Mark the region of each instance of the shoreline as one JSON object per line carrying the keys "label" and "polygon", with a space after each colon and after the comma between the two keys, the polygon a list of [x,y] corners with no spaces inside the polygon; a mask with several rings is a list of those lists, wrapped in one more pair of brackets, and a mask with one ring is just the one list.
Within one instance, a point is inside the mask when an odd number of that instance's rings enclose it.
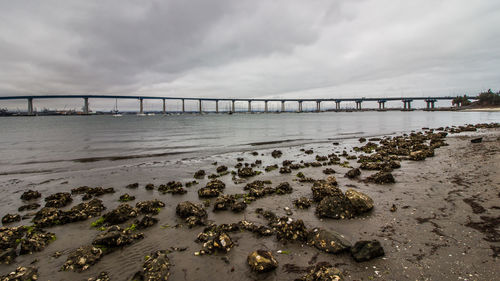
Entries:
{"label": "shoreline", "polygon": [[[62,192],[81,185],[108,186],[111,182],[117,189],[117,193],[100,197],[109,212],[119,204],[116,199],[120,194],[127,192],[138,197],[131,203],[158,198],[168,205],[160,212],[158,225],[144,231],[146,238],[136,243],[110,254],[83,273],[55,272],[65,261],[67,256],[75,247],[89,243],[100,232],[89,226],[93,219],[46,229],[57,234],[58,239],[41,252],[17,257],[16,263],[27,265],[35,258],[39,259],[40,280],[47,280],[49,276],[60,279],[89,278],[108,268],[112,279],[120,280],[129,278],[142,265],[143,257],[159,247],[188,247],[186,251],[169,253],[174,265],[171,269],[172,279],[198,280],[207,276],[249,279],[261,277],[271,280],[287,280],[300,277],[311,261],[328,261],[344,271],[345,279],[408,279],[455,280],[459,277],[485,279],[494,278],[495,272],[488,271],[497,259],[491,256],[489,245],[497,248],[497,244],[484,242],[482,234],[462,225],[471,222],[463,219],[470,215],[475,223],[480,216],[471,213],[463,195],[472,196],[481,191],[484,180],[490,180],[498,194],[500,181],[493,171],[499,166],[498,139],[500,133],[497,128],[469,134],[485,138],[482,144],[469,144],[472,137],[462,134],[447,137],[450,146],[438,148],[435,156],[422,161],[402,161],[402,168],[394,170],[395,184],[387,186],[380,186],[342,177],[349,168],[333,165],[339,186],[344,192],[349,186],[367,194],[374,200],[375,209],[368,214],[349,220],[318,219],[314,214],[314,207],[306,211],[294,209],[291,200],[300,196],[310,196],[310,183],[295,182],[295,174],[299,171],[314,179],[326,178],[321,169],[306,168],[284,175],[276,171],[260,175],[247,181],[271,179],[274,185],[282,181],[290,182],[295,191],[290,195],[265,197],[252,203],[243,214],[245,219],[265,224],[265,220],[254,213],[260,207],[271,210],[278,215],[285,215],[284,206],[292,209],[294,219],[301,218],[308,227],[318,226],[344,234],[351,241],[378,238],[386,251],[386,257],[357,264],[346,254],[331,255],[296,243],[283,244],[272,238],[257,238],[249,233],[229,234],[237,244],[227,255],[192,256],[202,246],[193,240],[203,228],[161,228],[160,225],[182,223],[173,211],[178,202],[187,200],[198,202],[195,190],[204,186],[208,179],[201,180],[199,185],[187,189],[188,193],[184,195],[163,195],[144,190],[143,185],[148,182],[161,183],[175,175],[183,181],[192,180],[193,164],[181,164],[164,176],[158,176],[158,172],[166,167],[146,167],[136,180],[140,182],[139,190],[130,190],[120,187],[130,182],[130,178],[120,179],[125,171],[105,176],[106,171],[96,171],[95,178],[86,178],[82,175],[77,178],[68,177],[54,181]],[[240,154],[245,160],[262,159],[263,163],[258,170],[269,164],[280,163],[286,159],[314,161],[315,154],[324,155],[333,149],[340,153],[347,144],[343,142],[337,148],[329,143],[304,144],[297,146],[280,148],[284,155],[278,160],[267,156],[271,149],[256,147],[257,151],[265,151],[265,155],[250,156],[249,151],[208,157],[195,165],[211,172],[216,168],[208,163],[215,160],[230,167],[237,162],[230,158]],[[270,249],[281,264],[273,275],[253,275],[245,262],[248,252],[255,248],[254,244]],[[209,218],[218,223],[239,221],[243,216],[225,212],[209,212]],[[233,184],[230,175],[219,178],[227,184],[225,194],[239,193],[245,184]],[[483,205],[491,204],[495,197],[490,194],[485,198],[473,198],[471,202]],[[50,182],[37,187],[44,196],[54,192]],[[20,192],[15,194],[6,208],[13,212],[12,204],[18,204]],[[477,165],[485,165],[479,180],[474,177]],[[494,206],[487,206],[485,213],[493,217],[497,212]],[[312,148],[315,152],[310,156],[304,155],[300,148]],[[2,275],[14,269],[14,265],[0,267]],[[61,258],[49,258],[50,254],[59,250],[63,253]],[[462,268],[453,263],[457,254],[460,258]],[[443,272],[445,266],[451,266],[455,275],[451,276],[448,268]],[[477,271],[473,277],[467,276],[466,272],[473,272],[473,267]],[[80,237],[80,245],[72,243],[75,237]],[[363,178],[374,173],[362,170]],[[469,245],[480,245],[475,248],[462,246],[464,241]],[[277,254],[277,250],[286,250],[291,254]],[[350,160],[349,165],[358,167],[357,161]],[[460,190],[464,180],[468,189]],[[72,206],[80,202],[76,195]],[[396,205],[397,211],[391,212],[392,204]],[[228,256],[229,264],[220,259]],[[469,233],[464,237],[459,237],[464,231]],[[467,176],[458,176],[462,172],[467,172]],[[458,149],[464,152],[464,156],[460,156]],[[13,184],[12,188],[25,184]],[[488,154],[482,156],[483,148]]]}

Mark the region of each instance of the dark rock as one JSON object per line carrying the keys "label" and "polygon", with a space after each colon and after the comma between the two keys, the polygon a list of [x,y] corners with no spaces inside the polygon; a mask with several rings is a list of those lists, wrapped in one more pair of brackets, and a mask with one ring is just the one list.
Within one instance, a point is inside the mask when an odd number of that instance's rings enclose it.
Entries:
{"label": "dark rock", "polygon": [[204,208],[200,205],[187,201],[178,204],[176,208],[176,214],[180,217],[185,219],[188,224],[193,225],[202,225],[207,217],[207,213]]}
{"label": "dark rock", "polygon": [[6,275],[1,276],[0,279],[3,281],[26,281],[37,280],[38,278],[38,269],[35,267],[25,267],[19,266],[21,267],[17,267],[15,271],[10,273]]}
{"label": "dark rock", "polygon": [[214,179],[207,183],[206,188],[220,190],[218,191],[222,191],[225,187],[226,186],[225,183],[220,180],[216,179]]}
{"label": "dark rock", "polygon": [[42,251],[48,244],[56,239],[56,237],[54,233],[47,232],[41,229],[36,228],[27,232],[26,237],[21,240],[20,255],[29,254],[33,254],[31,253]]}
{"label": "dark rock", "polygon": [[305,150],[304,153],[307,154],[313,154],[314,153],[312,149],[308,149],[310,150]]}
{"label": "dark rock", "polygon": [[410,152],[409,159],[415,161],[420,161],[425,160],[427,154],[426,154],[424,150],[417,150],[419,151]]}
{"label": "dark rock", "polygon": [[352,244],[344,238],[341,234],[334,232],[316,228],[309,232],[308,244],[314,246],[318,249],[328,253],[338,253],[344,251],[349,250]]}
{"label": "dark rock", "polygon": [[206,174],[204,170],[197,170],[199,171],[195,172],[194,177],[196,179],[202,179],[204,178]]}
{"label": "dark rock", "polygon": [[81,272],[87,270],[91,266],[98,262],[102,257],[104,255],[102,250],[98,248],[91,245],[87,245],[81,247],[69,254],[67,261],[64,264],[61,269],[65,271],[70,271]]}
{"label": "dark rock", "polygon": [[275,230],[277,239],[280,241],[285,241],[294,242],[292,241],[306,242],[308,238],[308,231],[304,224],[304,223],[301,219],[296,220],[286,217],[282,217],[271,223],[272,228]]}
{"label": "dark rock", "polygon": [[100,234],[93,240],[92,244],[97,247],[101,249],[106,253],[113,250],[113,248],[123,247],[123,246],[131,244],[136,240],[144,238],[144,236],[142,233],[134,234],[133,235],[132,230],[128,229],[122,230],[119,226],[115,226],[110,227],[106,232]]}
{"label": "dark rock", "polygon": [[345,195],[340,192],[332,196],[327,196],[322,199],[318,205],[316,209],[316,214],[321,218],[346,219],[354,217],[354,208],[349,200]]}
{"label": "dark rock", "polygon": [[18,208],[18,212],[19,211],[34,210],[38,209],[40,206],[41,205],[37,203],[33,203],[31,204],[27,204],[22,206]]}
{"label": "dark rock", "polygon": [[234,203],[231,207],[231,211],[237,213],[241,212],[246,209],[247,205],[248,204],[243,201],[241,201]]}
{"label": "dark rock", "polygon": [[119,201],[122,202],[126,202],[135,200],[135,196],[131,196],[127,193],[124,194],[119,197]]}
{"label": "dark rock", "polygon": [[202,255],[207,254],[212,254],[216,252],[220,252],[225,253],[229,252],[234,245],[233,241],[232,240],[228,234],[222,231],[217,234],[214,237],[203,244],[203,249],[198,253]]}
{"label": "dark rock", "polygon": [[5,224],[16,222],[20,221],[21,220],[21,216],[18,214],[6,214],[6,215],[2,217],[2,223]]}
{"label": "dark rock", "polygon": [[138,202],[136,205],[136,209],[140,212],[138,213],[147,214],[151,214],[155,215],[159,213],[161,208],[165,207],[165,203],[157,199],[154,199],[154,200]]}
{"label": "dark rock", "polygon": [[228,170],[227,166],[222,165],[222,166],[217,167],[216,172],[218,173],[222,173],[227,171]]}
{"label": "dark rock", "polygon": [[471,143],[481,143],[483,138],[481,137],[479,138],[477,138],[471,139]]}
{"label": "dark rock", "polygon": [[371,240],[373,241],[360,241],[356,242],[354,246],[351,249],[351,254],[355,261],[359,262],[371,260],[371,259],[385,255],[384,250],[379,241],[375,240]]}
{"label": "dark rock", "polygon": [[209,198],[216,197],[220,195],[220,191],[216,189],[212,189],[205,187],[198,190],[198,196],[201,198]]}
{"label": "dark rock", "polygon": [[198,183],[198,182],[194,180],[195,181],[187,182],[185,183],[185,187],[189,187],[188,188],[194,185],[197,185]]}
{"label": "dark rock", "polygon": [[345,193],[345,195],[352,205],[356,214],[360,214],[369,211],[373,209],[374,203],[372,198],[365,194],[361,192],[357,191],[353,189],[348,189]]}
{"label": "dark rock", "polygon": [[393,176],[390,172],[386,172],[382,171],[368,177],[366,180],[368,182],[372,182],[378,184],[383,184],[394,183],[395,181],[394,177]]}
{"label": "dark rock", "polygon": [[91,278],[87,279],[87,281],[109,281],[111,280],[107,272],[105,271],[101,272],[100,272],[98,276]]}
{"label": "dark rock", "polygon": [[182,183],[180,182],[171,181],[164,185],[163,184],[158,187],[158,191],[159,191],[165,194],[165,193],[178,194],[183,194],[187,193],[187,190],[184,189]]}
{"label": "dark rock", "polygon": [[161,281],[168,280],[170,275],[169,271],[171,266],[169,259],[167,256],[167,252],[163,250],[152,253],[150,256],[146,256],[146,260],[143,265],[141,270],[134,274],[132,281]]}
{"label": "dark rock", "polygon": [[276,164],[274,165],[266,166],[265,169],[266,172],[268,172],[278,169],[278,165]]}
{"label": "dark rock", "polygon": [[155,186],[153,185],[155,184],[149,183],[145,185],[145,189],[148,190],[154,190]]}
{"label": "dark rock", "polygon": [[127,204],[120,204],[117,208],[107,213],[102,216],[105,222],[111,225],[119,224],[123,223],[132,218],[134,218],[138,216],[138,209],[134,208]]}
{"label": "dark rock", "polygon": [[312,202],[313,201],[305,197],[301,197],[299,198],[294,200],[293,202],[295,206],[299,209],[307,209],[311,206]]}
{"label": "dark rock", "polygon": [[241,178],[245,178],[255,176],[257,173],[250,167],[243,167],[245,168],[238,169],[238,176]]}
{"label": "dark rock", "polygon": [[291,173],[291,171],[290,167],[286,166],[282,167],[281,167],[279,171],[279,173],[284,174]]}
{"label": "dark rock", "polygon": [[271,252],[263,250],[258,250],[253,252],[252,252],[248,255],[247,260],[248,263],[252,270],[259,273],[266,272],[268,272],[277,268],[278,266],[278,262],[273,256]]}
{"label": "dark rock", "polygon": [[228,210],[229,209],[233,206],[235,202],[235,198],[233,196],[227,195],[222,195],[224,196],[220,196],[215,200],[214,207],[214,211],[224,210]]}
{"label": "dark rock", "polygon": [[46,202],[45,207],[50,207],[61,208],[66,206],[72,202],[71,194],[67,192],[62,192],[54,194],[53,194],[44,199]]}
{"label": "dark rock", "polygon": [[273,150],[271,154],[273,158],[279,158],[281,157],[283,153],[279,150]]}
{"label": "dark rock", "polygon": [[331,168],[326,168],[328,169],[323,170],[323,173],[328,175],[330,174],[334,174],[335,172],[335,170]]}
{"label": "dark rock", "polygon": [[362,137],[360,138],[359,139],[360,144],[361,143],[366,142],[366,138]]}
{"label": "dark rock", "polygon": [[293,188],[291,186],[288,182],[283,182],[276,186],[275,189],[275,193],[278,194],[288,194],[293,192]]}
{"label": "dark rock", "polygon": [[343,276],[340,270],[332,266],[326,262],[319,263],[305,275],[295,281],[339,281],[344,280]]}
{"label": "dark rock", "polygon": [[25,191],[21,196],[21,199],[26,201],[36,199],[41,197],[41,193],[37,191],[31,190],[27,190],[29,191]]}
{"label": "dark rock", "polygon": [[294,161],[289,160],[285,160],[282,162],[282,166],[287,166],[292,165],[292,162]]}
{"label": "dark rock", "polygon": [[327,161],[330,159],[326,156],[324,156],[316,155],[315,159],[317,159],[315,160],[321,162],[325,161]]}
{"label": "dark rock", "polygon": [[342,195],[342,191],[337,187],[329,183],[321,181],[316,181],[311,188],[313,196],[313,200],[317,202],[320,202],[324,197],[331,196],[340,196]]}
{"label": "dark rock", "polygon": [[106,194],[113,193],[115,192],[114,188],[110,187],[111,188],[94,187],[94,188],[86,186],[82,186],[71,190],[72,195],[73,194],[84,194],[83,198],[81,199],[86,200],[88,200],[95,196],[100,196]]}
{"label": "dark rock", "polygon": [[0,227],[0,263],[10,264],[15,258],[17,256],[16,249],[21,240],[27,230],[24,226],[20,226],[16,227]]}
{"label": "dark rock", "polygon": [[144,229],[150,227],[154,225],[159,221],[158,219],[153,217],[150,215],[146,215],[139,220],[135,220],[134,223],[135,224],[137,229]]}
{"label": "dark rock", "polygon": [[345,174],[345,177],[352,178],[350,179],[358,177],[361,173],[361,172],[358,168],[354,168],[350,170]]}
{"label": "dark rock", "polygon": [[129,184],[125,187],[127,188],[132,189],[136,189],[140,186],[139,185],[138,183],[131,183],[133,184]]}

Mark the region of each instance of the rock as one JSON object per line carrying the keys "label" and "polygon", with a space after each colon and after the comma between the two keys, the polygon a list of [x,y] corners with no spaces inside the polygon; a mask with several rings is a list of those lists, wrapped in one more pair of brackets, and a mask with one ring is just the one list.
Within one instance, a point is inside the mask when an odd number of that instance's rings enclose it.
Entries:
{"label": "rock", "polygon": [[287,166],[292,165],[292,162],[294,161],[289,160],[285,160],[282,162],[282,166]]}
{"label": "rock", "polygon": [[276,236],[279,241],[293,241],[306,242],[308,238],[308,231],[305,226],[303,221],[299,219],[297,220],[293,220],[287,217],[280,217],[276,222],[272,222],[271,225],[276,232]]}
{"label": "rock", "polygon": [[51,195],[45,198],[46,203],[44,207],[50,207],[61,208],[66,206],[72,202],[71,194],[67,192],[60,192]]}
{"label": "rock", "polygon": [[293,202],[295,206],[299,209],[307,209],[311,206],[312,202],[313,201],[305,197],[301,197],[299,198],[294,200]]}
{"label": "rock", "polygon": [[184,218],[189,225],[191,226],[198,225],[202,225],[207,217],[207,213],[204,208],[200,205],[187,201],[178,204],[176,208],[176,213],[179,217]]}
{"label": "rock", "polygon": [[293,192],[293,188],[291,186],[288,182],[281,182],[275,189],[275,193],[278,194],[286,194],[291,193]]}
{"label": "rock", "polygon": [[171,181],[164,185],[163,184],[158,187],[158,191],[159,191],[165,194],[165,193],[178,194],[183,194],[187,193],[187,190],[184,189],[182,183],[180,182]]}
{"label": "rock", "polygon": [[95,196],[100,196],[105,194],[114,193],[115,191],[113,187],[108,188],[96,187],[94,188],[86,186],[82,186],[71,190],[72,195],[73,194],[86,194],[81,198],[84,200],[88,200]]}
{"label": "rock", "polygon": [[344,280],[343,276],[340,270],[330,265],[330,264],[326,262],[323,262],[319,263],[312,269],[306,274],[299,279],[295,279],[298,281],[339,281]]}
{"label": "rock", "polygon": [[226,186],[225,183],[220,180],[216,179],[214,179],[207,183],[206,188],[212,189],[216,189],[220,191],[222,191],[225,187]]}
{"label": "rock", "polygon": [[23,200],[27,201],[39,198],[41,197],[41,193],[37,191],[31,190],[27,190],[22,194],[20,198]]}
{"label": "rock", "polygon": [[199,171],[195,172],[194,177],[196,179],[203,179],[205,177],[206,173],[204,170],[197,170]]}
{"label": "rock", "polygon": [[391,212],[396,212],[397,210],[397,206],[394,204],[393,204],[390,209]]}
{"label": "rock", "polygon": [[345,239],[342,235],[338,233],[333,231],[329,231],[322,229],[314,228],[309,234],[308,240],[308,244],[314,246],[318,249],[328,253],[339,253],[343,251],[349,250],[351,247],[351,243]]}
{"label": "rock", "polygon": [[342,194],[342,191],[337,187],[329,183],[328,183],[321,181],[316,181],[311,188],[313,195],[313,200],[317,202],[320,202],[324,197],[329,196],[334,196]]}
{"label": "rock", "polygon": [[271,252],[263,250],[256,250],[258,251],[251,252],[248,256],[247,261],[252,270],[259,273],[266,272],[268,272],[277,268],[278,266],[278,262],[273,256]]}
{"label": "rock", "polygon": [[17,267],[15,271],[8,274],[0,277],[0,280],[5,281],[26,281],[37,280],[38,278],[38,269],[35,267],[25,267],[19,266],[21,267]]}
{"label": "rock", "polygon": [[354,208],[349,200],[345,195],[340,192],[332,196],[327,196],[322,199],[318,205],[316,209],[316,214],[321,218],[346,219],[354,217]]}
{"label": "rock", "polygon": [[153,217],[150,215],[145,215],[144,217],[139,220],[135,220],[134,223],[135,224],[137,229],[144,229],[150,227],[154,225],[159,221],[158,219]]}
{"label": "rock", "polygon": [[324,156],[316,155],[315,159],[320,162],[327,161],[329,160],[328,156]]}
{"label": "rock", "polygon": [[360,214],[369,211],[373,209],[374,203],[372,198],[365,194],[361,192],[357,191],[353,189],[348,189],[345,193],[345,195],[352,205],[356,214]]}
{"label": "rock", "polygon": [[366,180],[368,182],[372,182],[378,184],[384,184],[391,183],[395,183],[395,180],[393,176],[390,172],[386,172],[382,171],[368,177]]}
{"label": "rock", "polygon": [[265,167],[265,171],[268,172],[278,169],[278,165],[276,164],[274,165],[270,165]]}
{"label": "rock", "polygon": [[22,206],[18,208],[18,212],[19,211],[34,210],[38,209],[41,205],[37,203],[30,203],[32,204],[27,204]]}
{"label": "rock", "polygon": [[6,215],[2,217],[2,223],[5,224],[21,221],[21,216],[18,214],[6,214]]}
{"label": "rock", "polygon": [[250,167],[243,167],[245,168],[238,169],[238,171],[237,173],[240,178],[244,178],[251,177],[255,176],[257,173]]}
{"label": "rock", "polygon": [[101,272],[100,271],[99,275],[93,278],[90,278],[86,280],[88,281],[109,281],[111,280],[107,272],[105,271]]}
{"label": "rock", "polygon": [[425,160],[426,156],[426,153],[422,150],[417,150],[419,151],[410,152],[409,159],[415,161],[420,161]]}
{"label": "rock", "polygon": [[477,138],[471,139],[471,143],[481,143],[483,138],[481,137],[479,138]]}
{"label": "rock", "polygon": [[281,167],[279,170],[279,173],[284,174],[292,173],[291,172],[291,168],[287,166],[283,166],[285,167]]}
{"label": "rock", "polygon": [[201,255],[207,254],[211,254],[216,252],[220,252],[225,253],[229,252],[234,245],[230,237],[227,233],[223,232],[217,233],[214,237],[203,244],[203,248],[200,252]]}
{"label": "rock", "polygon": [[132,189],[137,189],[139,187],[139,183],[131,183],[133,184],[129,184],[125,187],[127,188]]}
{"label": "rock", "polygon": [[231,208],[235,202],[235,200],[233,196],[227,195],[222,195],[224,196],[219,196],[215,201],[213,210],[216,211],[223,210],[227,210]]}
{"label": "rock", "polygon": [[218,173],[222,173],[228,170],[227,166],[221,165],[222,166],[217,167],[216,172]]}
{"label": "rock", "polygon": [[120,204],[117,208],[107,213],[102,216],[105,222],[111,225],[119,224],[123,223],[132,218],[134,218],[138,216],[138,209],[134,208],[127,204]]}
{"label": "rock", "polygon": [[328,169],[323,170],[323,173],[327,175],[332,174],[336,173],[335,172],[335,170],[331,168],[326,168]]}
{"label": "rock", "polygon": [[248,204],[243,201],[241,201],[234,203],[231,207],[231,211],[237,213],[241,212],[246,209],[247,205]]}
{"label": "rock", "polygon": [[314,153],[312,149],[308,149],[310,150],[305,150],[304,153],[310,155],[308,154],[313,154]]}
{"label": "rock", "polygon": [[154,200],[138,202],[136,205],[136,207],[139,213],[146,214],[151,214],[155,215],[159,213],[161,208],[165,207],[165,203],[157,199],[154,199]]}
{"label": "rock", "polygon": [[145,185],[145,189],[148,190],[154,190],[155,186],[153,185],[155,184],[149,183]]}
{"label": "rock", "polygon": [[28,232],[25,238],[21,239],[20,255],[29,254],[33,254],[31,253],[42,251],[48,244],[56,239],[56,237],[54,233],[47,232],[41,229],[35,228]]}
{"label": "rock", "polygon": [[279,158],[281,157],[283,153],[279,150],[273,150],[271,154],[273,158]]}
{"label": "rock", "polygon": [[345,177],[347,177],[351,179],[358,177],[361,173],[361,172],[358,168],[354,168],[350,170],[345,174]]}
{"label": "rock", "polygon": [[153,252],[150,256],[146,256],[146,260],[143,265],[141,270],[134,274],[132,281],[161,281],[168,280],[170,274],[169,270],[171,265],[167,256],[167,252],[163,250]]}
{"label": "rock", "polygon": [[379,241],[375,240],[371,240],[373,241],[360,241],[356,242],[354,246],[351,249],[351,255],[354,259],[354,260],[358,262],[367,261],[377,257],[383,256],[385,255],[384,250]]}
{"label": "rock", "polygon": [[122,202],[126,202],[135,200],[135,196],[131,196],[127,193],[124,194],[119,197],[119,201]]}
{"label": "rock", "polygon": [[113,250],[113,248],[123,247],[123,246],[131,244],[136,240],[144,238],[144,235],[141,233],[136,234],[132,234],[132,230],[127,229],[123,230],[117,225],[111,227],[105,232],[100,234],[93,240],[92,244],[97,247],[101,249],[106,253],[107,253]]}
{"label": "rock", "polygon": [[19,226],[17,227],[0,227],[0,263],[10,264],[17,256],[16,249],[22,238],[27,230],[24,226]]}
{"label": "rock", "polygon": [[187,182],[186,181],[185,186],[189,188],[190,187],[194,185],[196,185],[199,183],[195,180],[193,181]]}
{"label": "rock", "polygon": [[335,176],[328,176],[326,180],[327,183],[334,186],[337,186],[338,184]]}
{"label": "rock", "polygon": [[87,270],[91,266],[98,262],[102,258],[103,254],[102,250],[91,245],[87,245],[81,247],[69,254],[67,261],[64,264],[61,269],[65,271],[70,271],[81,272]]}
{"label": "rock", "polygon": [[198,196],[201,198],[209,198],[216,197],[220,195],[220,191],[216,189],[212,189],[205,187],[198,189]]}
{"label": "rock", "polygon": [[361,143],[366,142],[366,138],[362,137],[360,138],[359,139],[360,144]]}

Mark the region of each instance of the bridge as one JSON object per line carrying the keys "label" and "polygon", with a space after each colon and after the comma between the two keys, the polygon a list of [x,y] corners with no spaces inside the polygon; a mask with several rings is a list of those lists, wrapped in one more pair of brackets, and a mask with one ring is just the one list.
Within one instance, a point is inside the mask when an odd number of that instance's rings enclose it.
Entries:
{"label": "bridge", "polygon": [[[38,99],[83,99],[84,103],[83,110],[83,114],[89,114],[89,99],[131,99],[139,101],[139,113],[143,114],[143,100],[162,100],[163,104],[163,114],[167,113],[166,108],[166,101],[177,100],[182,101],[182,112],[185,113],[185,100],[198,101],[199,107],[199,113],[203,113],[202,106],[202,102],[215,102],[216,112],[219,113],[219,102],[224,101],[231,102],[231,107],[229,111],[235,113],[235,102],[248,102],[248,112],[252,112],[252,102],[264,102],[264,112],[268,112],[268,102],[281,102],[281,112],[285,112],[285,103],[290,102],[294,102],[298,103],[298,112],[302,112],[302,104],[305,102],[316,102],[316,112],[321,112],[321,103],[330,102],[335,102],[335,110],[339,111],[341,102],[356,102],[356,110],[362,110],[362,102],[369,101],[374,101],[378,102],[379,110],[384,110],[386,101],[402,101],[404,106],[404,110],[411,110],[411,103],[415,100],[422,100],[426,102],[427,110],[431,110],[435,108],[435,102],[439,100],[452,100],[457,97],[448,96],[434,97],[396,97],[374,98],[345,98],[317,99],[313,98],[301,99],[288,99],[234,98],[210,98],[176,97],[137,96],[113,95],[26,95],[22,96],[0,96],[0,100],[27,100],[28,103],[27,110],[28,115],[34,115],[33,104],[33,100]],[[477,97],[467,97],[468,99],[477,100]],[[456,105],[461,107],[461,104]]]}

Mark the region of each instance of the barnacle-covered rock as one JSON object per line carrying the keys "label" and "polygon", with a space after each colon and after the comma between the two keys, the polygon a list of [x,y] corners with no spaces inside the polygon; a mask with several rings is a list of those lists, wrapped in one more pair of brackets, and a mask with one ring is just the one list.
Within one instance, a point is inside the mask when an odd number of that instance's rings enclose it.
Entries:
{"label": "barnacle-covered rock", "polygon": [[248,263],[252,270],[259,273],[266,272],[268,272],[277,268],[278,267],[278,263],[276,259],[274,257],[271,252],[264,250],[259,250],[252,252],[248,255],[247,260]]}

